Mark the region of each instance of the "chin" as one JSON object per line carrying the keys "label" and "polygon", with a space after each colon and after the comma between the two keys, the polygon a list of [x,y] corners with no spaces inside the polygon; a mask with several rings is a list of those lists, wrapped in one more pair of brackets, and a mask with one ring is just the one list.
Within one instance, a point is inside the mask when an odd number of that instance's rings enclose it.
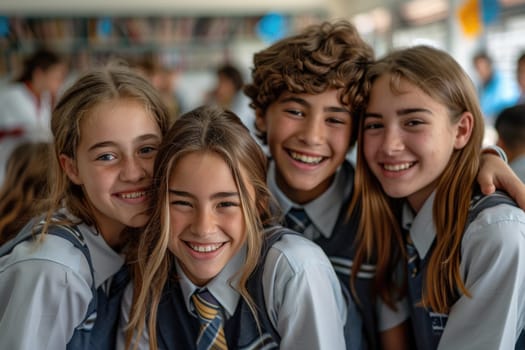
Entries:
{"label": "chin", "polygon": [[146,225],[148,221],[148,216],[144,214],[139,214],[129,220],[127,226],[129,226],[135,228],[142,227]]}

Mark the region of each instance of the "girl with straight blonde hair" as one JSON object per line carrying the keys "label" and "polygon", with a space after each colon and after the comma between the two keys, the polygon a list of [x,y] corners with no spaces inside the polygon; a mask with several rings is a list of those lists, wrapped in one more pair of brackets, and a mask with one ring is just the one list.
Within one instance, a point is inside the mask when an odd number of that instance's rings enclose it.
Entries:
{"label": "girl with straight blonde hair", "polygon": [[[117,348],[146,349],[223,349],[228,348],[345,349],[343,329],[346,315],[343,296],[334,271],[328,259],[319,247],[305,238],[274,224],[269,211],[270,196],[266,183],[266,157],[239,118],[231,112],[213,107],[200,107],[178,118],[162,143],[155,165],[154,202],[156,207],[139,243],[132,284],[125,293],[121,324],[123,328]],[[200,315],[203,298],[209,312],[206,317]]]}

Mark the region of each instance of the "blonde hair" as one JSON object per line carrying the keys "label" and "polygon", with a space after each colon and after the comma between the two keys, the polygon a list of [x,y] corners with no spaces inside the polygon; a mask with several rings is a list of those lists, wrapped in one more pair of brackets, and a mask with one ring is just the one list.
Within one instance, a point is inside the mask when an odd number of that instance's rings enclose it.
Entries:
{"label": "blonde hair", "polygon": [[[249,132],[236,115],[229,111],[210,106],[198,108],[183,115],[176,121],[166,136],[161,146],[155,162],[155,173],[154,192],[152,202],[158,204],[154,210],[145,231],[141,236],[137,252],[137,259],[134,268],[134,294],[126,340],[128,348],[135,334],[141,335],[146,323],[149,330],[149,344],[151,349],[157,349],[156,328],[156,318],[161,294],[174,263],[175,258],[168,250],[170,235],[168,184],[170,176],[177,166],[178,161],[186,155],[196,152],[212,152],[220,156],[228,165],[239,190],[241,206],[246,224],[247,250],[247,258],[240,273],[239,292],[255,315],[255,306],[246,287],[247,280],[258,264],[263,237],[263,227],[271,222],[269,206],[271,196],[266,184],[266,157]],[[255,198],[250,198],[249,185],[255,189]]]}
{"label": "blonde hair", "polygon": [[43,142],[31,142],[27,141],[20,144],[14,148],[8,159],[6,166],[6,175],[0,191],[0,245],[13,238],[32,217],[44,211],[43,205],[42,201],[48,196],[48,169],[51,144]]}
{"label": "blonde hair", "polygon": [[[121,99],[132,99],[142,104],[146,110],[150,112],[158,124],[162,134],[166,132],[169,126],[169,115],[157,92],[147,80],[123,65],[111,62],[108,66],[98,69],[90,70],[80,77],[61,97],[52,113],[51,127],[54,138],[53,153],[51,160],[52,177],[49,210],[47,216],[47,223],[49,223],[54,212],[62,206],[66,207],[69,211],[88,225],[95,225],[93,211],[81,186],[74,184],[67,176],[61,167],[59,158],[62,154],[75,159],[81,133],[80,126],[83,119],[89,117],[92,110],[99,105],[106,102]],[[47,224],[42,231],[46,232]]]}
{"label": "blonde hair", "polygon": [[[420,89],[435,100],[448,108],[450,123],[457,123],[464,112],[470,112],[473,116],[473,129],[469,140],[463,148],[454,150],[448,163],[437,184],[433,210],[433,219],[436,231],[435,245],[430,258],[423,290],[423,305],[431,307],[435,312],[447,313],[451,305],[458,296],[458,291],[469,296],[460,273],[461,244],[476,176],[478,171],[484,128],[483,120],[474,86],[469,77],[456,61],[446,52],[426,46],[418,46],[402,50],[394,51],[372,65],[367,74],[367,90],[379,76],[391,75],[390,86],[393,92],[400,92],[400,81],[407,81]],[[394,283],[390,275],[397,260],[396,252],[405,252],[404,242],[400,229],[398,212],[394,209],[400,207],[384,193],[380,184],[371,171],[363,156],[363,118],[361,118],[358,141],[358,156],[356,169],[355,194],[352,203],[352,208],[361,206],[360,229],[355,269],[366,259],[377,259],[376,286],[380,289],[382,298],[389,299],[385,287]],[[387,278],[387,282],[380,281]]]}

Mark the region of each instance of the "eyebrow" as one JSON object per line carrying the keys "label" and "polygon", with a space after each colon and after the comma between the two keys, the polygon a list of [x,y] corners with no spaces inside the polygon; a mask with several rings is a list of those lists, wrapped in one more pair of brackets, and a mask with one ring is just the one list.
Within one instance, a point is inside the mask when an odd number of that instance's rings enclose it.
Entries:
{"label": "eyebrow", "polygon": [[[213,194],[210,198],[213,199],[217,199],[233,197],[238,197],[239,193],[235,191],[236,192],[218,192]],[[169,194],[184,197],[193,198],[191,199],[196,199],[196,196],[190,193],[185,191],[181,191],[173,189],[168,189]]]}
{"label": "eyebrow", "polygon": [[[402,109],[396,110],[396,114],[397,116],[401,116],[408,115],[414,113],[418,113],[433,114],[431,110],[423,108],[406,108]],[[365,118],[370,117],[382,118],[382,114],[378,113],[368,112],[364,115]]]}
{"label": "eyebrow", "polygon": [[[162,138],[158,135],[154,134],[143,134],[145,135],[141,135],[135,139],[134,138],[134,142],[142,142],[151,140],[160,141],[161,139]],[[88,148],[88,152],[99,148],[109,147],[113,146],[117,146],[117,143],[113,141],[103,141],[94,144]]]}
{"label": "eyebrow", "polygon": [[[281,104],[289,102],[294,102],[299,104],[305,107],[311,107],[311,104],[305,100],[301,98],[295,96],[291,96],[286,98],[285,98],[280,101]],[[322,109],[326,112],[349,113],[349,111],[343,107],[329,106],[330,107],[325,107]]]}

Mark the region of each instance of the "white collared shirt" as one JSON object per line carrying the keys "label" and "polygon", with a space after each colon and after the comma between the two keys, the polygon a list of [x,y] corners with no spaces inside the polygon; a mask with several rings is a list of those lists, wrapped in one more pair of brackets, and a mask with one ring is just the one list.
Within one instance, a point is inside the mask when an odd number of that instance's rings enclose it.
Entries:
{"label": "white collared shirt", "polygon": [[[92,277],[90,267],[83,253],[64,238],[48,234],[42,242],[29,240],[20,243],[8,254],[0,258],[0,349],[32,350],[34,349],[45,350],[65,349],[76,327],[84,321],[89,304],[92,298]],[[79,227],[89,249],[94,268],[94,276],[97,287],[110,278],[124,264],[124,259],[109,247],[101,235],[96,234],[95,230],[81,223]]]}
{"label": "white collared shirt", "polygon": [[296,204],[287,197],[279,188],[276,181],[275,166],[275,162],[270,160],[269,164],[267,180],[269,188],[279,204],[282,211],[285,215],[292,207],[300,207],[304,208],[312,224],[307,227],[303,233],[306,238],[314,240],[321,236],[321,235],[327,239],[331,237],[338,219],[343,204],[349,196],[353,187],[353,175],[348,168],[343,166],[338,169],[331,185],[325,192],[315,199],[310,202],[303,205]]}
{"label": "white collared shirt", "polygon": [[[298,235],[285,235],[270,248],[265,262],[262,283],[268,317],[281,337],[280,348],[290,350],[346,349],[343,329],[346,321],[346,306],[337,277],[327,257],[316,244]],[[246,253],[245,247],[236,254],[216,277],[205,286],[221,304],[225,310],[227,317],[231,317],[237,306],[240,296],[235,287],[238,282],[234,277],[242,267]],[[133,291],[130,283],[124,294],[120,324],[117,340],[117,349],[124,349],[125,337],[124,328],[128,321]],[[197,288],[184,274],[183,270],[177,267],[182,292],[188,312],[196,317],[190,300],[193,293]],[[145,350],[150,347],[146,328],[139,342],[138,350]]]}
{"label": "white collared shirt", "polygon": [[[505,204],[501,204],[482,211],[468,227],[462,237],[460,272],[467,289],[471,294],[472,298],[462,295],[451,307],[447,323],[439,344],[439,349],[513,349],[518,336],[525,326],[525,214],[521,209]],[[432,209],[435,197],[433,193],[427,200],[415,217],[406,203],[403,209],[403,227],[410,228],[410,235],[422,260],[429,253],[436,234],[432,219]]]}

